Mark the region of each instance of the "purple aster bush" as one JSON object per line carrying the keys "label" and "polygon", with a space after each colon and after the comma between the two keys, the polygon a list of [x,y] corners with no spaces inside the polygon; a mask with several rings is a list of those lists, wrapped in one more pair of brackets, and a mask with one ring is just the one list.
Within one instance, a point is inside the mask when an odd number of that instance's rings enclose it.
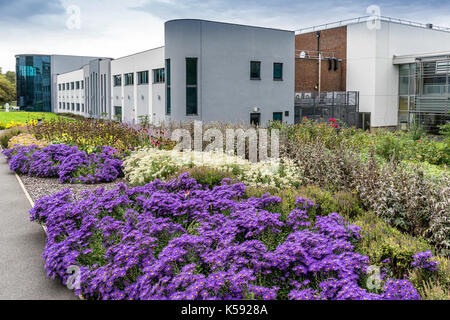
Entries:
{"label": "purple aster bush", "polygon": [[413,256],[413,262],[410,264],[416,269],[421,269],[431,271],[437,271],[439,262],[437,261],[432,261],[429,259],[433,258],[431,251],[424,251],[426,252],[421,252],[414,255]]}
{"label": "purple aster bush", "polygon": [[361,237],[358,228],[336,213],[323,217],[308,217],[308,208],[315,206],[310,200],[298,198],[295,209],[284,221],[279,214],[267,209],[282,200],[267,194],[259,198],[244,198],[245,186],[241,183],[233,184],[225,178],[220,185],[210,188],[199,184],[186,173],[166,183],[157,180],[144,186],[129,188],[122,183],[112,190],[99,189],[86,192],[76,200],[68,190],[40,199],[30,212],[31,220],[45,224],[48,229],[47,243],[43,255],[48,276],[61,279],[65,285],[68,280],[68,267],[78,265],[81,271],[81,288],[75,291],[89,299],[168,299],[172,300],[263,299],[419,299],[418,294],[408,281],[391,279],[376,293],[366,290],[363,280],[369,263],[368,257],[356,253],[353,243]]}
{"label": "purple aster bush", "polygon": [[105,146],[101,147],[97,147],[95,152],[89,154],[80,150],[75,146],[70,146],[62,144],[56,144],[40,149],[35,146],[18,146],[11,149],[4,150],[3,153],[7,158],[11,170],[21,174],[25,174],[31,176],[44,177],[48,178],[53,177],[58,177],[61,183],[83,183],[90,184],[113,181],[117,178],[122,175],[122,161],[119,154],[113,148]]}

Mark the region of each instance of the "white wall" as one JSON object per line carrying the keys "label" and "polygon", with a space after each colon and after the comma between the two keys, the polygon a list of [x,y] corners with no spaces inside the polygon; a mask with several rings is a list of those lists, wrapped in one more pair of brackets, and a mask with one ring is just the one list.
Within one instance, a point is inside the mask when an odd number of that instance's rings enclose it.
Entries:
{"label": "white wall", "polygon": [[[261,120],[263,124],[273,119],[273,112],[283,112],[283,120],[290,123],[294,123],[294,90],[295,36],[294,32],[238,25],[198,20],[173,20],[165,23],[165,58],[171,60],[171,110],[171,119],[178,121],[191,120],[196,119],[206,121],[223,121],[237,123],[249,123],[251,113],[255,107],[260,108]],[[186,60],[187,56],[198,58],[198,116],[186,116]],[[250,64],[252,60],[261,62],[261,80],[250,80]],[[273,65],[276,61],[283,63],[283,81],[273,81]],[[284,111],[289,111],[289,117],[284,117]]]}
{"label": "white wall", "polygon": [[398,108],[398,67],[393,64],[393,55],[402,55],[421,54],[446,51],[450,51],[450,33],[436,30],[383,21],[380,29],[369,29],[365,23],[347,25],[347,91],[360,91],[360,112],[371,112],[371,123],[372,127],[385,126],[397,126]]}
{"label": "white wall", "polygon": [[[164,111],[165,101],[165,96],[164,92],[165,84],[163,83],[153,84],[153,69],[165,68],[164,55],[164,47],[158,48],[120,58],[111,61],[111,113],[114,114],[114,106],[122,106],[122,114],[124,122],[138,123],[139,116],[150,115],[153,122],[158,123],[165,119]],[[138,85],[138,80],[137,73],[142,71],[149,71],[149,83]],[[125,81],[124,74],[134,73],[134,85],[125,86]],[[113,80],[114,75],[122,75],[122,85],[115,87]]]}
{"label": "white wall", "polygon": [[[81,83],[84,79],[84,74],[83,69],[79,69],[74,71],[62,74],[56,76],[56,89],[57,94],[56,107],[55,111],[59,113],[70,113],[82,115],[87,116],[87,113],[85,101],[85,92],[82,88]],[[59,85],[70,83],[75,82],[75,90],[68,89],[66,86],[65,90],[59,90]],[[59,103],[66,103],[66,107],[65,109],[59,108]],[[78,80],[80,83],[80,88],[76,90],[76,83]],[[80,105],[80,111],[77,111],[76,106],[78,102]],[[75,107],[73,111],[71,109],[71,104],[74,103]],[[82,111],[82,103],[85,107],[85,112]],[[67,107],[68,102],[69,104],[69,110]]]}

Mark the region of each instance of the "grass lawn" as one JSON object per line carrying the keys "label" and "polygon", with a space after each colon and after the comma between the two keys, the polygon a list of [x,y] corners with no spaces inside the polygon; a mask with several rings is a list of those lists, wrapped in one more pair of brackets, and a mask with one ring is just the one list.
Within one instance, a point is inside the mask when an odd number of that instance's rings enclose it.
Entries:
{"label": "grass lawn", "polygon": [[12,121],[13,121],[21,123],[25,123],[30,120],[35,119],[43,119],[47,120],[59,118],[57,117],[59,116],[53,113],[43,112],[0,112],[0,126],[5,126]]}

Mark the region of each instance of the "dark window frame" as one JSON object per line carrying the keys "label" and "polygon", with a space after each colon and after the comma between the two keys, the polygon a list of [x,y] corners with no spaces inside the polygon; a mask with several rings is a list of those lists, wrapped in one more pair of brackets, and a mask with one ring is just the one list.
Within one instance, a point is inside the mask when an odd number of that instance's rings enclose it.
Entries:
{"label": "dark window frame", "polygon": [[[187,116],[198,116],[198,57],[187,57],[185,65],[186,67],[186,107],[185,111]],[[194,62],[195,66],[195,70],[194,74],[190,74],[188,70],[190,68],[189,64]],[[192,106],[189,105],[192,104]]]}
{"label": "dark window frame", "polygon": [[[130,86],[134,85],[134,73],[126,73],[128,74],[124,74],[125,83],[123,84],[126,86]],[[130,80],[131,78],[131,82]]]}
{"label": "dark window frame", "polygon": [[[273,116],[272,120],[274,121],[278,121],[283,122],[283,112],[273,112]],[[278,120],[279,119],[275,120],[275,115],[278,115],[282,118]]]}
{"label": "dark window frame", "polygon": [[149,78],[148,80],[149,75],[149,71],[147,70],[143,71],[141,71],[137,72],[137,76],[138,80],[137,84],[140,85],[150,84],[149,83]]}
{"label": "dark window frame", "polygon": [[170,59],[166,59],[165,73],[166,81],[166,111],[166,115],[171,115],[171,61]]}
{"label": "dark window frame", "polygon": [[153,83],[155,84],[160,83],[164,83],[165,81],[165,68],[160,68],[156,69],[153,69]]}
{"label": "dark window frame", "polygon": [[116,75],[113,75],[113,86],[116,87],[121,86],[122,84],[122,75],[120,74]]}
{"label": "dark window frame", "polygon": [[[253,60],[251,61],[250,62],[250,80],[261,80],[261,61]],[[253,69],[254,65],[257,65],[258,67],[258,71],[257,69],[258,76],[254,76],[255,69],[254,71]]]}
{"label": "dark window frame", "polygon": [[[274,62],[273,65],[273,80],[276,81],[283,81],[283,63],[279,62]],[[281,66],[281,75],[280,77],[276,77],[276,72],[275,67],[277,66]]]}

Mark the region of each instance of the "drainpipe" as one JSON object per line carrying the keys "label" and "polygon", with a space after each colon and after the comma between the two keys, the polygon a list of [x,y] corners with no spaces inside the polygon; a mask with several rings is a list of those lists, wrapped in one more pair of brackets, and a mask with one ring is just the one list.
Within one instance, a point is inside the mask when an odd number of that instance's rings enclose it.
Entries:
{"label": "drainpipe", "polygon": [[321,83],[321,65],[322,55],[320,51],[320,31],[318,31],[316,32],[317,44],[317,50],[319,59],[318,70],[318,101],[320,102]]}

